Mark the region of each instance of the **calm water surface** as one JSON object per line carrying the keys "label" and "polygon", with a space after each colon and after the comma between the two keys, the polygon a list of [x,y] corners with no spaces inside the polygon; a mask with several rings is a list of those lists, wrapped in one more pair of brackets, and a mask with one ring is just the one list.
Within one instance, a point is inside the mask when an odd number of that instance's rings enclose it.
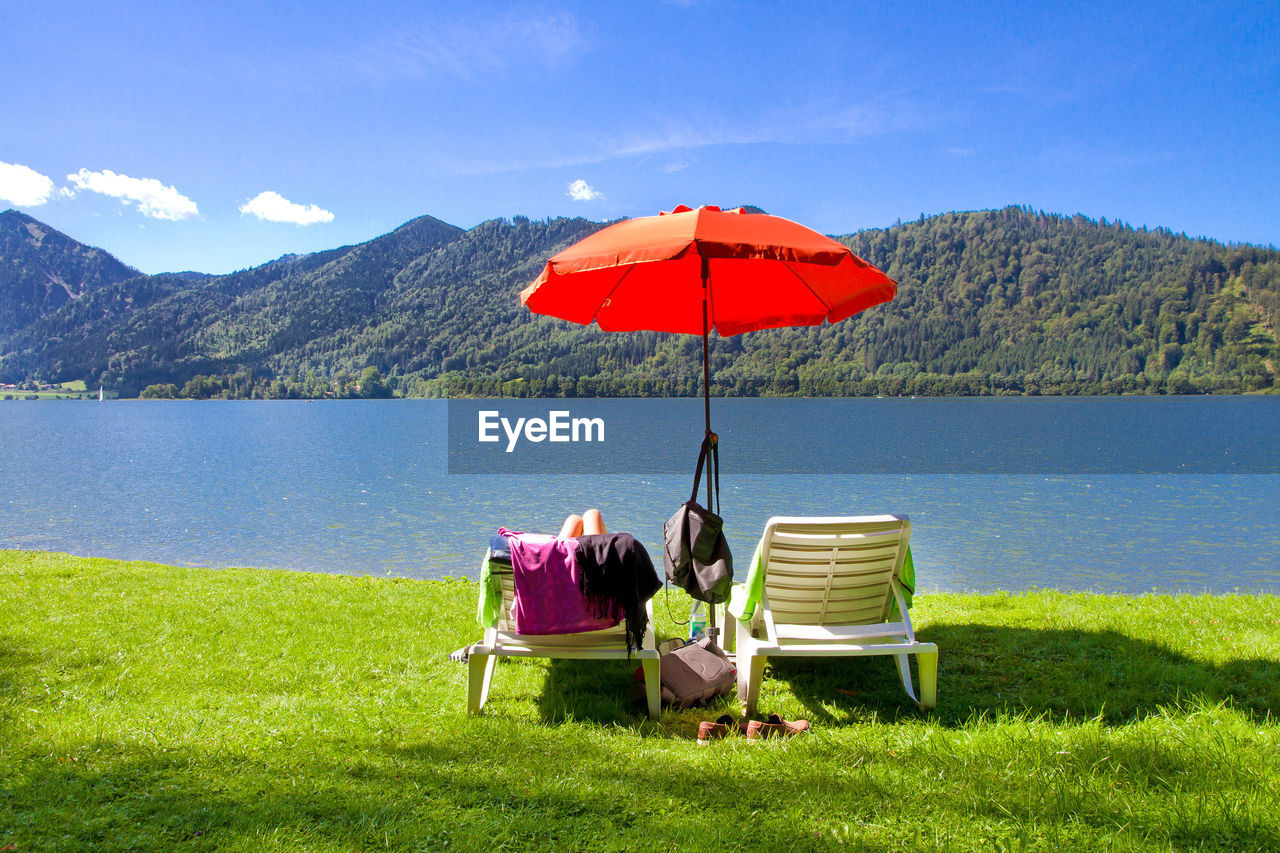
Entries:
{"label": "calm water surface", "polygon": [[[659,554],[663,521],[688,494],[689,475],[639,473],[581,476],[449,475],[446,471],[446,405],[443,401],[261,402],[15,402],[0,404],[0,546],[204,566],[259,566],[311,571],[415,577],[474,576],[488,536],[498,525],[555,532],[566,513],[597,505],[613,529],[630,531]],[[918,573],[924,588],[980,591],[1040,587],[1111,592],[1234,590],[1280,592],[1280,480],[1276,474],[737,474],[726,465],[722,486],[723,512],[733,551],[744,566],[768,516],[893,512],[910,514]],[[794,401],[720,400],[714,402],[717,427],[726,438],[768,431],[773,444],[814,444],[833,453],[848,439],[836,426],[884,400]],[[1239,436],[1247,453],[1279,453],[1280,401],[1235,399],[1235,405],[1254,406],[1251,423],[1271,424],[1264,443],[1254,434]],[[1176,400],[1152,400],[1151,418],[1182,418]],[[991,401],[968,400],[973,422],[980,423]],[[1104,408],[1072,410],[1083,417],[1106,417]],[[650,401],[620,401],[619,418],[632,406]],[[701,402],[675,401],[690,408],[696,422]],[[768,470],[757,459],[739,470]],[[1082,407],[1106,401],[1056,401]],[[785,415],[804,405],[804,420]],[[1274,456],[1258,469],[1275,470]],[[687,442],[695,454],[697,432]]]}

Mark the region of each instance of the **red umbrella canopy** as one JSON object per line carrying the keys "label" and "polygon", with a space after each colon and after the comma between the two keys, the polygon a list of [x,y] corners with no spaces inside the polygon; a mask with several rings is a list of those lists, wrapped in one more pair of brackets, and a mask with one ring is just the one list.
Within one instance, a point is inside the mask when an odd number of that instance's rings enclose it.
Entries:
{"label": "red umbrella canopy", "polygon": [[682,205],[671,212],[619,222],[584,239],[549,259],[539,278],[521,292],[521,301],[532,311],[584,324],[594,321],[605,331],[644,330],[699,334],[704,332],[703,298],[706,288],[709,327],[726,336],[759,329],[837,322],[874,305],[893,300],[897,284],[840,243],[782,217],[707,206],[694,210]]}

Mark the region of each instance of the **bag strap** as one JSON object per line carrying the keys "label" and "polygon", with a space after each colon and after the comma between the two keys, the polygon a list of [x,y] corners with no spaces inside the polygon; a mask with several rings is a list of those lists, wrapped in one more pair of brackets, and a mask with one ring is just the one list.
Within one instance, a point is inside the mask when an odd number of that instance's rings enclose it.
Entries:
{"label": "bag strap", "polygon": [[710,437],[712,454],[711,458],[708,459],[708,465],[712,466],[712,460],[714,460],[714,474],[713,478],[714,484],[715,509],[713,510],[716,514],[721,515],[719,481],[720,465],[718,453],[718,436],[713,433]]}
{"label": "bag strap", "polygon": [[[720,514],[718,435],[713,432],[708,432],[705,437],[700,448],[690,502],[696,502],[704,464],[708,472],[708,478],[713,484],[714,502],[715,506],[707,508],[716,514]],[[691,619],[680,620],[671,613],[669,595],[666,594],[667,581],[664,576],[663,586],[668,616],[676,625],[686,625],[690,623]]]}
{"label": "bag strap", "polygon": [[691,493],[690,502],[696,502],[703,471],[704,463],[707,461],[709,436],[705,437],[701,445],[695,469],[695,476]]}
{"label": "bag strap", "polygon": [[664,575],[663,584],[663,596],[668,617],[674,624],[681,626],[689,625],[692,621],[692,613],[689,617],[682,620],[671,612],[671,607],[670,596],[667,590],[668,582]]}
{"label": "bag strap", "polygon": [[698,495],[704,464],[707,470],[708,480],[713,483],[714,506],[708,506],[707,509],[718,514],[720,510],[719,479],[718,435],[713,432],[708,432],[705,437],[700,448],[690,500],[692,502],[697,502]]}

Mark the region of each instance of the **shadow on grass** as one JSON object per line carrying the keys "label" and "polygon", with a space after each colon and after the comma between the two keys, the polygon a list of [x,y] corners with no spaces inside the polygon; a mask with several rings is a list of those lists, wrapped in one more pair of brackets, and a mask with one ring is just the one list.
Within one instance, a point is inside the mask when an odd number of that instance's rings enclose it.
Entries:
{"label": "shadow on grass", "polygon": [[605,661],[551,660],[547,669],[547,676],[542,694],[537,698],[542,723],[557,724],[572,720],[607,725],[639,725],[645,736],[686,741],[696,739],[699,722],[713,720],[726,713],[736,717],[741,714],[735,691],[710,701],[707,706],[695,706],[682,711],[664,707],[659,718],[660,725],[649,725],[643,690],[643,681],[638,680],[635,672],[640,662]]}
{"label": "shadow on grass", "polygon": [[[1229,702],[1234,710],[1257,723],[1280,712],[1280,662],[1264,659],[1238,659],[1214,665],[1114,631],[1097,632],[994,626],[987,624],[933,624],[919,636],[939,645],[938,708],[928,716],[943,725],[958,726],[986,713],[1015,713],[1067,722],[1098,718],[1113,725],[1147,717],[1165,708],[1186,708],[1193,704]],[[786,712],[786,703],[816,724],[835,725],[918,717],[922,714],[904,693],[892,657],[862,658],[770,659],[766,672],[759,713]],[[542,723],[557,724],[572,720],[629,727],[644,722],[644,708],[633,699],[635,661],[538,660],[499,663],[489,701],[535,701]],[[690,715],[692,729],[699,719],[741,711],[734,696]],[[679,715],[663,710],[664,735],[685,736]],[[770,682],[782,688],[777,707],[770,700]],[[913,659],[913,681],[920,687]]]}
{"label": "shadow on grass", "polygon": [[[853,827],[860,849],[875,851],[922,847],[907,835],[920,821],[895,821],[892,839],[858,837],[868,827],[885,827],[902,803],[937,766],[955,767],[956,755],[917,755],[906,767],[874,746],[842,745],[837,766],[788,755],[786,749],[724,744],[713,763],[638,753],[583,729],[556,729],[494,721],[481,721],[404,744],[351,741],[317,743],[315,752],[249,755],[169,749],[162,754],[140,753],[136,746],[98,742],[89,764],[51,763],[32,765],[5,790],[7,817],[0,818],[0,840],[16,840],[19,850],[46,846],[70,849],[131,849],[385,846],[402,849],[595,849],[607,840],[611,845],[703,849],[820,849],[831,830]],[[1190,847],[1207,844],[1272,849],[1280,842],[1274,826],[1252,815],[1229,827],[1216,812],[1175,820],[1165,810],[1131,809],[1124,797],[1069,797],[1056,813],[1046,814],[1034,782],[1009,781],[994,802],[959,792],[929,797],[929,818],[959,836],[997,822],[1014,833],[1056,821],[1103,835],[1124,824],[1139,837],[1164,838]],[[1165,746],[1154,742],[1139,755],[1123,755],[1107,772],[1112,785],[1142,799],[1153,768],[1181,779],[1185,768],[1174,755],[1160,762]],[[1200,773],[1190,794],[1209,784]],[[1062,781],[1062,791],[1076,791],[1075,782]]]}
{"label": "shadow on grass", "polygon": [[484,711],[485,716],[502,715],[502,708],[509,703],[534,703],[542,722],[548,724],[580,721],[608,725],[635,725],[647,720],[645,706],[632,691],[636,684],[634,672],[640,665],[638,660],[591,660],[498,658]]}
{"label": "shadow on grass", "polygon": [[543,723],[559,723],[571,719],[602,724],[637,722],[647,719],[645,706],[634,699],[633,687],[644,682],[636,682],[635,671],[640,665],[639,660],[625,661],[597,661],[554,659],[548,661],[546,678],[537,704]]}
{"label": "shadow on grass", "polygon": [[[15,849],[217,849],[385,847],[399,849],[596,849],[602,839],[638,846],[768,849],[793,849],[814,831],[784,819],[766,780],[755,775],[707,784],[704,770],[677,762],[648,761],[631,766],[609,745],[524,726],[485,727],[483,740],[458,738],[456,731],[410,745],[362,749],[344,760],[331,755],[255,757],[166,749],[164,755],[139,755],[135,746],[96,743],[104,752],[90,765],[54,761],[32,768],[4,792],[9,812],[0,822],[0,843],[15,843]],[[744,815],[773,810],[777,816],[754,820],[750,845],[742,845],[741,822],[722,819],[727,805]]]}
{"label": "shadow on grass", "polygon": [[[1180,707],[1199,699],[1214,704],[1228,699],[1235,710],[1257,721],[1280,712],[1280,662],[1261,659],[1233,660],[1219,667],[1113,631],[1093,632],[1005,627],[982,624],[934,624],[918,636],[939,646],[938,704],[935,719],[946,725],[959,725],[984,712],[1025,713],[1063,722],[1098,717],[1111,725],[1149,716],[1163,707]],[[904,692],[892,658],[771,659],[764,678],[783,681],[814,720],[832,724],[863,719],[871,714],[889,718],[919,714]],[[919,684],[913,660],[913,679]]]}

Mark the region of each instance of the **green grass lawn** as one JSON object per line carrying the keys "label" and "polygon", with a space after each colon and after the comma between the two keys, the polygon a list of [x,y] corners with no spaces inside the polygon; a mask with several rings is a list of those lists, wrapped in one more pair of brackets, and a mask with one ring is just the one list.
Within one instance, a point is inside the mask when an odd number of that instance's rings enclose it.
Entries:
{"label": "green grass lawn", "polygon": [[[812,720],[813,733],[791,740],[694,742],[697,721],[737,709],[736,702],[647,721],[627,696],[633,668],[625,663],[500,662],[484,717],[464,714],[466,667],[447,660],[447,652],[477,638],[474,582],[371,579],[277,571],[193,569],[13,551],[0,556],[0,850],[86,849],[349,850],[647,849],[1084,850],[1280,850],[1280,598],[1272,596],[1101,596],[1044,591],[1017,595],[921,595],[913,609],[919,635],[941,646],[938,710],[922,714],[903,695],[890,661],[778,661],[767,669],[760,709]],[[658,602],[659,635],[678,632]]]}

